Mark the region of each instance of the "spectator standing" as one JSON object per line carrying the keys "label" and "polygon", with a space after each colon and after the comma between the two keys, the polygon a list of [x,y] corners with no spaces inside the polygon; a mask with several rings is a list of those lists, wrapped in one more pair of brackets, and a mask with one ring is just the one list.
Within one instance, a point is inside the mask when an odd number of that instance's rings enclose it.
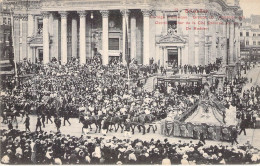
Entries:
{"label": "spectator standing", "polygon": [[35,131],[39,130],[38,129],[39,127],[41,132],[42,131],[41,127],[42,125],[40,116],[37,117],[36,130]]}

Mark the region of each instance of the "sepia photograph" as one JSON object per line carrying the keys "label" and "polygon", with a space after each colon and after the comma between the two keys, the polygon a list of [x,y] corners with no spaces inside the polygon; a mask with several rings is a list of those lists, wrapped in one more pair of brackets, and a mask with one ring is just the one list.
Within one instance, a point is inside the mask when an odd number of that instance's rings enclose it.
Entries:
{"label": "sepia photograph", "polygon": [[260,0],[0,0],[0,165],[232,165],[260,165]]}

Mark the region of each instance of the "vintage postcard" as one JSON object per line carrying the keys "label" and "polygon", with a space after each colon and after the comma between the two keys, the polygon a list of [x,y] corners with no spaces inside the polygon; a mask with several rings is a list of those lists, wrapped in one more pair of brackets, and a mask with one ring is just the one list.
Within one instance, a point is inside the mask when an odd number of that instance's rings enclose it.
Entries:
{"label": "vintage postcard", "polygon": [[177,165],[260,164],[260,20],[260,0],[255,0],[0,0],[0,123],[0,156],[1,164],[8,165],[90,165]]}

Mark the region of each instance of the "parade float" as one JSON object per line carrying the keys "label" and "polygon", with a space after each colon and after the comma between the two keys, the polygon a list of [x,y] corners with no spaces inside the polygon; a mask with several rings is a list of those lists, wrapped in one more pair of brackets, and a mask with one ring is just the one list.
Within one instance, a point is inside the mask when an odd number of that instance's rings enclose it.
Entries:
{"label": "parade float", "polygon": [[199,101],[194,104],[190,109],[185,111],[182,115],[177,117],[170,113],[167,118],[161,121],[161,134],[166,136],[170,136],[188,138],[199,139],[201,133],[203,133],[204,137],[209,140],[230,141],[231,137],[231,131],[237,126],[236,111],[235,107],[231,106],[227,109],[217,98],[214,94],[210,92],[208,83],[205,83],[203,92],[201,94]]}

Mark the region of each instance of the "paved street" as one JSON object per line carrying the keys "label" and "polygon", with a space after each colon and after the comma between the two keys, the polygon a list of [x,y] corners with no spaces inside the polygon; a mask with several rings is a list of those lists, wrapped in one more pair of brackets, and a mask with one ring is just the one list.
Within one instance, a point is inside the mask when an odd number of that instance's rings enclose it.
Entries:
{"label": "paved street", "polygon": [[[176,142],[181,139],[182,141],[187,142],[191,141],[193,139],[188,139],[175,137],[166,137],[160,134],[159,135],[159,130],[155,133],[151,133],[151,132],[144,135],[138,132],[137,128],[135,131],[136,132],[132,137],[132,139],[136,139],[149,140],[153,138],[156,139],[164,140],[166,138],[171,142]],[[253,146],[260,148],[260,129],[254,129],[256,130],[250,129],[246,129],[247,134],[246,136],[242,135],[241,134],[238,138],[238,142],[241,144],[246,143],[246,141],[248,141],[253,142]],[[61,132],[64,134],[69,134],[75,136],[81,136],[82,123],[78,123],[78,119],[73,117],[70,121],[72,125],[70,127],[67,123],[66,126],[65,126],[61,126]],[[116,133],[113,131],[108,133],[106,137],[109,138],[113,138],[111,137],[116,136],[118,138],[125,139],[124,134],[120,133],[119,131]],[[46,124],[45,128],[43,128],[43,130],[48,132],[52,131],[56,131],[56,128],[54,122],[53,124],[49,123],[50,124]],[[31,131],[34,131],[35,129],[37,117],[35,116],[31,116],[30,120],[31,124],[31,128],[30,126]],[[94,133],[95,126],[93,125],[92,125],[93,130],[88,135],[95,137],[102,137],[102,133]],[[18,129],[21,130],[25,130],[25,125],[21,121],[21,117],[19,117],[18,120]],[[211,141],[207,141],[208,144],[222,144],[226,145],[231,144],[227,142]],[[3,129],[7,129],[7,125],[2,123],[1,124],[1,128]],[[198,142],[198,140],[193,140],[193,142]],[[158,125],[158,129],[160,128],[159,123]],[[0,118],[1,122],[3,118]],[[62,125],[63,125],[63,118],[62,120]]]}

